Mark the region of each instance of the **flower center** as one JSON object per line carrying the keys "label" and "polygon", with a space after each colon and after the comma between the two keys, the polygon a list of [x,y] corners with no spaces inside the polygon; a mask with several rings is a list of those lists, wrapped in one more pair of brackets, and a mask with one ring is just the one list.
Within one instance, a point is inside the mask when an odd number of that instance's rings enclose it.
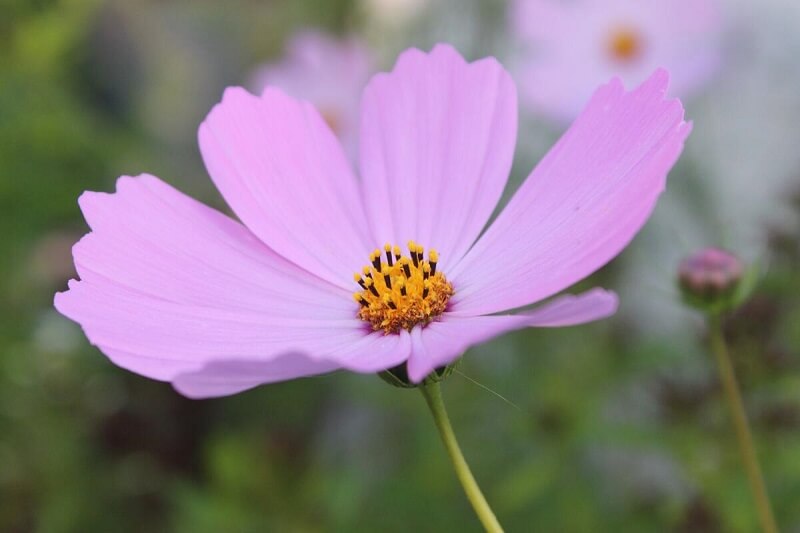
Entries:
{"label": "flower center", "polygon": [[408,243],[409,255],[404,256],[398,246],[384,245],[384,255],[379,248],[370,253],[370,265],[364,267],[362,273],[355,273],[354,278],[362,290],[353,294],[354,298],[361,306],[357,317],[370,323],[374,331],[382,329],[386,334],[398,332],[402,329],[410,330],[418,324],[426,325],[444,312],[450,297],[454,292],[453,287],[442,273],[437,271],[438,254],[434,249],[429,250],[428,259],[424,258],[424,248],[412,240]]}
{"label": "flower center", "polygon": [[626,26],[622,26],[615,29],[610,35],[607,45],[609,54],[614,60],[625,63],[633,61],[640,56],[643,48],[643,40],[640,33],[631,27]]}

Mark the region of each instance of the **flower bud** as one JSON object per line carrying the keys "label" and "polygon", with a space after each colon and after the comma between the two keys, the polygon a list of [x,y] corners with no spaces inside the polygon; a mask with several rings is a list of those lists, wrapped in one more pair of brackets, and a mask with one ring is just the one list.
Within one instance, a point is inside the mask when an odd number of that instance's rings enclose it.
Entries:
{"label": "flower bud", "polygon": [[730,308],[733,302],[744,273],[743,263],[733,254],[725,250],[717,248],[705,248],[696,252],[682,261],[679,267],[678,282],[686,302],[695,307],[710,311],[719,311]]}

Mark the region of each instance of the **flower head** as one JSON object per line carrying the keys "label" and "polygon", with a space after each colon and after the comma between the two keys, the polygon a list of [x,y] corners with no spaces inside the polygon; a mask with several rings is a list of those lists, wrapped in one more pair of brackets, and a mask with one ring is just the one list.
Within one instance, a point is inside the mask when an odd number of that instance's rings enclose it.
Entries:
{"label": "flower head", "polygon": [[665,67],[671,71],[671,90],[676,94],[685,97],[706,83],[716,70],[720,59],[721,18],[717,12],[715,0],[576,0],[568,3],[555,0],[513,0],[511,12],[511,24],[522,48],[517,70],[523,102],[536,111],[562,123],[571,120],[578,114],[596,86],[614,75],[620,76],[626,84],[639,84],[656,68]]}
{"label": "flower head", "polygon": [[597,288],[577,296],[561,296],[530,311],[500,314],[551,297],[599,268],[622,250],[647,219],[690,130],[679,101],[665,98],[667,72],[659,71],[630,93],[616,79],[598,89],[579,118],[538,165],[490,227],[481,234],[504,189],[511,166],[517,127],[516,91],[510,77],[493,58],[467,63],[453,48],[441,44],[427,54],[414,49],[402,53],[393,71],[375,76],[365,90],[361,106],[360,180],[356,176],[335,136],[314,106],[268,87],[260,97],[230,87],[199,128],[199,144],[208,172],[241,223],[193,200],[153,176],[121,177],[113,194],[85,192],[79,201],[91,231],[73,248],[79,278],[55,298],[58,310],[81,324],[89,339],[116,364],[148,377],[169,381],[181,392],[194,398],[230,394],[265,383],[345,369],[367,374],[403,366],[413,383],[457,359],[470,346],[517,328],[577,325],[613,314],[618,303],[614,294]]}
{"label": "flower head", "polygon": [[265,87],[277,87],[296,98],[301,98],[312,103],[344,145],[349,154],[354,154],[358,141],[357,134],[359,114],[359,100],[360,94],[372,71],[372,62],[368,48],[355,37],[340,39],[312,29],[296,33],[288,42],[284,58],[279,61],[262,65],[254,72],[250,85],[259,94]]}
{"label": "flower head", "polygon": [[411,330],[418,325],[426,325],[439,316],[447,309],[448,302],[454,291],[452,286],[441,272],[437,272],[438,254],[435,250],[430,250],[428,259],[425,259],[424,248],[410,240],[408,244],[408,257],[402,255],[400,247],[388,244],[384,246],[386,261],[383,261],[383,252],[377,248],[370,256],[370,265],[364,267],[363,274],[356,273],[354,278],[361,289],[353,294],[355,299],[361,306],[358,317],[371,324],[374,330],[382,330],[388,333],[397,333],[401,330]]}

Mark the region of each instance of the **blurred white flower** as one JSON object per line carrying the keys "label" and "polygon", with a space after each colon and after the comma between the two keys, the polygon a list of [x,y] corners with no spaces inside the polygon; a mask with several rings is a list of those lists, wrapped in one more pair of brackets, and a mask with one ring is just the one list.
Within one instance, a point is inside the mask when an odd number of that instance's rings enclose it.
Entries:
{"label": "blurred white flower", "polygon": [[616,75],[621,77],[627,86],[634,86],[647,77],[655,68],[664,67],[671,72],[670,93],[684,97],[705,84],[717,69],[720,58],[721,19],[714,0],[577,0],[570,2],[560,2],[556,0],[514,0],[510,12],[510,23],[521,49],[516,68],[521,97],[534,111],[561,122],[568,122],[580,112],[595,87]]}
{"label": "blurred white flower", "polygon": [[362,3],[367,16],[375,22],[385,26],[403,26],[414,18],[427,7],[429,0],[363,0]]}

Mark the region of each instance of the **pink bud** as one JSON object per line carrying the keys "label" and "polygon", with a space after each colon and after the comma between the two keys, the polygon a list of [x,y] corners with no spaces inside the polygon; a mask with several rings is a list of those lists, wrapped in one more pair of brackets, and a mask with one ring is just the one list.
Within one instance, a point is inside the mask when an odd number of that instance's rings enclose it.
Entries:
{"label": "pink bud", "polygon": [[721,298],[727,298],[734,292],[742,277],[744,269],[741,261],[733,254],[725,250],[711,247],[699,250],[682,261],[679,267],[678,278],[679,283],[685,294],[692,299],[707,303],[712,303]]}

